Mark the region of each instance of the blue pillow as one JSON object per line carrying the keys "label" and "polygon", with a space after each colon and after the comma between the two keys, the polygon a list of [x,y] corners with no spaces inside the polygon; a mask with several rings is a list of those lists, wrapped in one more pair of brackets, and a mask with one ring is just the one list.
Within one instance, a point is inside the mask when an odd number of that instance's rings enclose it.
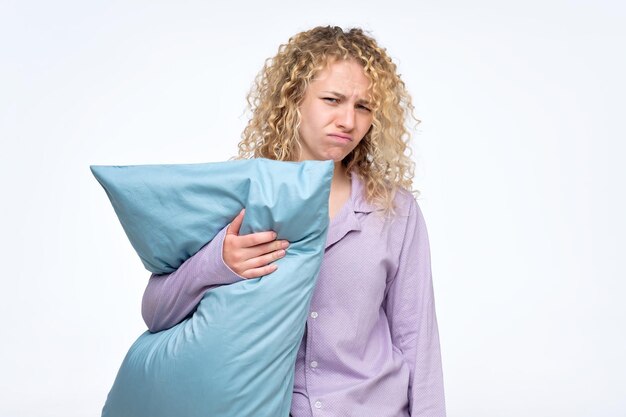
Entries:
{"label": "blue pillow", "polygon": [[268,230],[275,230],[280,238],[291,242],[285,257],[277,261],[279,268],[270,275],[219,287],[207,292],[193,315],[173,328],[154,334],[146,332],[133,344],[122,364],[101,415],[108,417],[199,417],[288,416],[291,402],[296,354],[302,339],[312,293],[321,264],[328,225],[328,200],[333,169],[332,161],[282,162],[263,159],[253,159],[218,163],[178,165],[92,166],[92,171],[107,193],[127,235],[147,269],[155,273],[172,272],[209,241],[246,206],[246,214],[241,229],[242,234]]}

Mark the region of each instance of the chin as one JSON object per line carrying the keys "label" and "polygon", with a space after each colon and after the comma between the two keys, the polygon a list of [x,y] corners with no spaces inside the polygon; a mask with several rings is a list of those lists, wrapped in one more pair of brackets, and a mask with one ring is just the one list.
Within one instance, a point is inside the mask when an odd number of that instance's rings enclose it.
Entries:
{"label": "chin", "polygon": [[335,163],[340,162],[346,158],[348,156],[344,154],[339,155],[335,154],[333,155],[328,155],[326,159],[329,160],[333,160]]}

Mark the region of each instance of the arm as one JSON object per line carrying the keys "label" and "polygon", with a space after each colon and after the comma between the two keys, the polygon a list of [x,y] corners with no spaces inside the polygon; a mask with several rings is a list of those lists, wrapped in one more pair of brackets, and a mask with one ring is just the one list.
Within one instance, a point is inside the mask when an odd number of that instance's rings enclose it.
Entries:
{"label": "arm", "polygon": [[224,239],[228,225],[226,226],[207,244],[195,254],[184,262],[177,270],[169,274],[158,275],[152,274],[143,296],[142,307],[142,316],[150,332],[157,332],[172,327],[181,321],[194,310],[202,298],[206,291],[219,286],[236,282],[244,278],[234,272],[224,263],[222,255]]}
{"label": "arm", "polygon": [[397,273],[388,285],[388,292],[384,304],[390,326],[392,342],[401,351],[410,371],[408,397],[411,417],[446,417],[440,348],[432,282],[429,244],[426,226],[420,208],[412,198]]}

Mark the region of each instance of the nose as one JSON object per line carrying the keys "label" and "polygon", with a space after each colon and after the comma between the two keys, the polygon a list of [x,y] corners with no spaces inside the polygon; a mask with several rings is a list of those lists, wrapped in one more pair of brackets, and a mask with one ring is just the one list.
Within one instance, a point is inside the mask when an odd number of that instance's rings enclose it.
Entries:
{"label": "nose", "polygon": [[349,131],[353,129],[355,125],[355,120],[356,114],[355,110],[353,106],[342,106],[339,110],[336,121],[336,125],[340,128],[344,130]]}

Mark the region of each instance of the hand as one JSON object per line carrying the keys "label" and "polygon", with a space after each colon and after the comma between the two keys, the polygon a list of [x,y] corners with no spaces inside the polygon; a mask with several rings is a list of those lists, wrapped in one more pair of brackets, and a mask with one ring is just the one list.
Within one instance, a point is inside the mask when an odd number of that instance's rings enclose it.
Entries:
{"label": "hand", "polygon": [[269,274],[273,272],[277,269],[277,265],[270,263],[285,256],[285,250],[289,245],[288,241],[282,240],[276,240],[276,233],[272,231],[261,232],[244,235],[239,235],[240,228],[245,214],[245,209],[242,209],[240,213],[236,216],[228,227],[223,245],[223,259],[227,266],[233,271],[245,279],[255,278]]}

